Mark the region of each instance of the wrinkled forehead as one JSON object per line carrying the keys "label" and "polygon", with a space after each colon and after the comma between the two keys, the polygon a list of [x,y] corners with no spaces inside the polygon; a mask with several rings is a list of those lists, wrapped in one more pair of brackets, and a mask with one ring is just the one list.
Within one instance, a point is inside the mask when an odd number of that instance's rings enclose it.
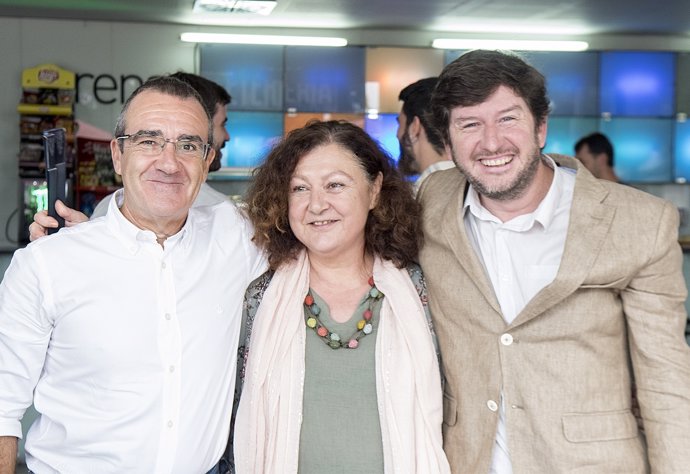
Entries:
{"label": "wrinkled forehead", "polygon": [[183,98],[155,91],[145,91],[133,99],[125,115],[125,121],[129,134],[144,130],[161,130],[165,134],[172,134],[172,136],[187,135],[197,135],[206,141],[208,137],[209,120],[203,107],[194,97]]}

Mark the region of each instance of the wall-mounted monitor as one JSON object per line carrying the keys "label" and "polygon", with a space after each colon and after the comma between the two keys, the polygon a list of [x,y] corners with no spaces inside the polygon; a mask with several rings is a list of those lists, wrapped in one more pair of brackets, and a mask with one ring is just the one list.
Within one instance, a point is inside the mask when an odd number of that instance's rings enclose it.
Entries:
{"label": "wall-mounted monitor", "polygon": [[283,112],[283,46],[247,45],[213,44],[200,44],[200,55],[201,75],[222,85],[232,95],[231,110],[272,111]]}
{"label": "wall-mounted monitor", "polygon": [[382,145],[395,162],[399,159],[400,153],[400,146],[397,137],[398,122],[397,119],[398,113],[387,113],[365,118],[364,130]]}
{"label": "wall-mounted monitor", "polygon": [[272,112],[237,112],[229,111],[228,116],[228,129],[231,139],[226,144],[222,151],[223,155],[221,162],[221,167],[236,168],[252,168],[259,165],[273,145],[282,137],[283,129],[283,114]]}
{"label": "wall-mounted monitor", "polygon": [[673,119],[656,119],[615,118],[609,121],[601,121],[601,132],[605,134],[613,144],[615,155],[614,167],[617,175],[623,182],[638,183],[657,183],[670,182],[672,178],[672,142],[674,123]]}
{"label": "wall-mounted monitor", "polygon": [[365,108],[365,47],[328,48],[318,47],[297,47],[287,46],[285,50],[285,111],[296,112],[363,113]]}
{"label": "wall-mounted monitor", "polygon": [[525,59],[546,77],[547,93],[551,103],[551,116],[598,116],[599,106],[598,80],[599,70],[599,53],[593,52],[526,52],[521,54]]}
{"label": "wall-mounted monitor", "polygon": [[685,121],[675,123],[674,170],[674,180],[682,182],[690,182],[690,121]]}
{"label": "wall-mounted monitor", "polygon": [[600,56],[600,102],[600,112],[614,116],[629,117],[670,117],[674,115],[675,93],[675,54],[668,52],[635,52],[619,51],[617,52],[602,52]]}
{"label": "wall-mounted monitor", "polygon": [[575,154],[574,147],[575,143],[582,137],[590,133],[597,131],[599,124],[599,119],[591,117],[550,117],[548,120],[548,125],[546,143],[543,151],[546,153],[554,153],[563,154],[571,156]]}

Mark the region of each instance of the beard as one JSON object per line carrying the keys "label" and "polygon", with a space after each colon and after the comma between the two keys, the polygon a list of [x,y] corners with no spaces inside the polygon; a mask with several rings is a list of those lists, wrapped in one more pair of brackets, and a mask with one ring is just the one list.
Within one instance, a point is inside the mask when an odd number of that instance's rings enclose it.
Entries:
{"label": "beard", "polygon": [[400,156],[398,162],[398,170],[405,176],[413,176],[420,173],[419,166],[414,156],[412,149],[412,145],[408,131],[405,131],[400,141]]}
{"label": "beard", "polygon": [[217,171],[221,168],[222,150],[223,146],[224,148],[225,143],[222,143],[220,147],[214,147],[215,151],[215,156],[213,160],[209,166],[209,172],[213,172]]}
{"label": "beard", "polygon": [[[519,171],[518,175],[511,182],[500,185],[492,185],[482,181],[456,159],[456,155],[451,143],[451,151],[454,162],[467,179],[469,183],[473,186],[479,195],[497,201],[509,201],[521,197],[527,189],[534,181],[541,159],[541,152],[539,148],[535,147],[528,156],[529,161],[525,167]],[[518,150],[514,149],[508,151],[517,156]],[[482,156],[475,156],[472,161],[476,161]],[[497,154],[505,153],[505,150],[500,150]]]}

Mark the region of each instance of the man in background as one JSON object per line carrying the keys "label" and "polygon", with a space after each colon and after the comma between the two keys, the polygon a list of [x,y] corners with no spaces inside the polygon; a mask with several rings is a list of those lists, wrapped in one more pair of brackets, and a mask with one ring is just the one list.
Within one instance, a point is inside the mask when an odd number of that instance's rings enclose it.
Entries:
{"label": "man in background", "polygon": [[114,170],[122,176],[123,188],[116,193],[105,216],[45,238],[15,252],[0,289],[0,474],[13,473],[22,414],[33,401],[39,416],[29,430],[26,443],[27,465],[32,472],[165,473],[218,473],[229,434],[243,294],[249,283],[265,270],[265,259],[251,242],[252,230],[235,206],[226,200],[212,206],[192,207],[215,154],[211,116],[192,86],[168,75],[147,81],[130,96],[120,114],[111,146]]}
{"label": "man in background", "polygon": [[[430,307],[443,356],[445,383],[444,412],[444,447],[454,472],[510,474],[579,472],[606,473],[687,472],[690,459],[690,350],[684,338],[686,288],[682,272],[682,254],[678,241],[678,212],[673,204],[629,187],[597,179],[574,158],[541,154],[546,141],[549,106],[544,77],[515,54],[477,50],[464,54],[444,68],[432,97],[431,116],[458,168],[435,173],[420,188],[425,244],[420,254],[429,292]],[[632,411],[633,380],[635,384],[645,433],[641,432]]]}
{"label": "man in background", "polygon": [[397,137],[400,143],[400,157],[398,165],[403,174],[409,176],[420,174],[414,185],[415,195],[423,181],[433,172],[450,168],[454,166],[446,150],[438,131],[431,127],[427,116],[433,90],[438,80],[435,76],[420,80],[405,87],[399,94],[399,98],[402,103],[401,111],[398,116],[398,126]]}
{"label": "man in background", "polygon": [[575,155],[583,164],[595,177],[615,182],[620,182],[614,170],[614,150],[612,145],[608,138],[602,133],[596,132],[579,139],[575,146]]}

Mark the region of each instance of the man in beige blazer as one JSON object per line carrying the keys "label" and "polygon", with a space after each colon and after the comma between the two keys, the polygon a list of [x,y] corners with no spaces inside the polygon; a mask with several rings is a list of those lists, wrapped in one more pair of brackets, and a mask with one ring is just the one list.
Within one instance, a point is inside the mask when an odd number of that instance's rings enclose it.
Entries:
{"label": "man in beige blazer", "polygon": [[[573,158],[540,154],[546,140],[548,107],[543,75],[510,53],[472,51],[445,67],[431,101],[434,120],[458,168],[432,174],[419,193],[424,211],[425,244],[421,256],[445,370],[444,445],[454,473],[480,473],[673,473],[690,472],[690,350],[684,338],[686,289],[682,274],[682,254],[677,242],[678,212],[670,203],[628,187],[596,179]],[[640,430],[631,410],[634,384],[644,429]]]}

